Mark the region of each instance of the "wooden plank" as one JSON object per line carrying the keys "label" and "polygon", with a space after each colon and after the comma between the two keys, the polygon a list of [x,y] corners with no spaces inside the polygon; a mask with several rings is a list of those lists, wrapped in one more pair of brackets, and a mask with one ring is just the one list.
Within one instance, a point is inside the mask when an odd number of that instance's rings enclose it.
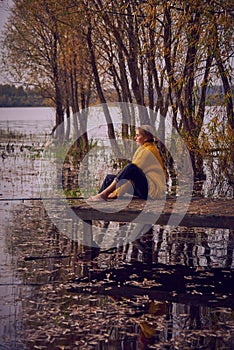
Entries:
{"label": "wooden plank", "polygon": [[[219,199],[197,198],[193,198],[188,208],[185,207],[186,203],[181,200],[179,202],[171,198],[164,203],[164,201],[147,201],[147,206],[145,206],[146,202],[142,200],[136,199],[132,200],[129,204],[127,199],[120,199],[110,202],[100,202],[90,205],[83,200],[73,201],[70,204],[73,211],[83,220],[98,220],[124,222],[133,222],[145,224],[154,224],[167,225],[172,213],[174,220],[169,224],[173,225],[173,222],[176,222],[176,226],[195,227],[203,227],[229,229],[234,229],[234,199]],[[143,209],[144,211],[144,215],[140,215]]]}

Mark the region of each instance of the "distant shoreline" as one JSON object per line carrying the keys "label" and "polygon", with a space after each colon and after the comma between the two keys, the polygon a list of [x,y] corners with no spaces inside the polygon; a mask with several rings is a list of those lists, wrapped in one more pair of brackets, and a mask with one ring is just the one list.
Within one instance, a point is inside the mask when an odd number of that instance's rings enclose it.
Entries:
{"label": "distant shoreline", "polygon": [[17,106],[19,105],[15,106],[17,105],[12,106],[11,104],[11,106],[5,105],[0,105],[0,108],[53,108],[53,107],[46,105],[25,105]]}
{"label": "distant shoreline", "polygon": [[0,84],[0,107],[6,107],[4,108],[13,107],[17,107],[15,108],[24,107],[49,107],[50,103],[50,99],[43,96],[40,90],[36,88],[23,87],[23,86],[16,87],[15,85],[11,85],[7,84],[3,85]]}
{"label": "distant shoreline", "polygon": [[6,109],[10,108],[14,109],[13,108],[17,109],[20,108],[49,108],[54,109],[54,107],[49,105],[33,105],[23,106],[25,105],[17,106],[1,106],[0,104],[0,109],[2,109],[6,108]]}

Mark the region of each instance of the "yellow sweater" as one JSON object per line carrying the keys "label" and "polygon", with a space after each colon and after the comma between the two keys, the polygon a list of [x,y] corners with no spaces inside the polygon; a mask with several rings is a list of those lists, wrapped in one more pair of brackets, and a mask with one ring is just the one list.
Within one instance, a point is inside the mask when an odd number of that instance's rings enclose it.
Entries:
{"label": "yellow sweater", "polygon": [[[163,166],[163,161],[159,152],[157,148],[153,142],[147,142],[142,145],[138,147],[132,159],[132,163],[139,167],[144,173],[147,179],[148,183],[148,196],[153,199],[160,198],[165,193],[165,189],[166,179]],[[127,187],[130,185],[127,183],[117,188],[115,192],[117,196],[119,196],[127,192]]]}

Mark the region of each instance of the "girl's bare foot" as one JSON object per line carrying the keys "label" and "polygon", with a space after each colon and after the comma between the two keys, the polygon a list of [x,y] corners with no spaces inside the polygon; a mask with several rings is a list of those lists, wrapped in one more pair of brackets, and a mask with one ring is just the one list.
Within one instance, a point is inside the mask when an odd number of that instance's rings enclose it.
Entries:
{"label": "girl's bare foot", "polygon": [[97,194],[97,195],[89,197],[87,200],[88,201],[93,202],[97,202],[106,201],[105,197],[104,199],[100,194]]}

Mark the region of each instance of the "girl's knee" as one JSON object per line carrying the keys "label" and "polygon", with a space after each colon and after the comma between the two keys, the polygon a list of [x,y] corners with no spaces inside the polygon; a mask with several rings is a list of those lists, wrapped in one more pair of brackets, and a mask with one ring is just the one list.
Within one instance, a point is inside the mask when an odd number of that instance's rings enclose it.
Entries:
{"label": "girl's knee", "polygon": [[113,181],[115,177],[115,175],[111,174],[107,174],[105,178],[105,180],[109,181]]}
{"label": "girl's knee", "polygon": [[124,168],[127,169],[136,169],[137,167],[135,164],[131,163],[129,164]]}

